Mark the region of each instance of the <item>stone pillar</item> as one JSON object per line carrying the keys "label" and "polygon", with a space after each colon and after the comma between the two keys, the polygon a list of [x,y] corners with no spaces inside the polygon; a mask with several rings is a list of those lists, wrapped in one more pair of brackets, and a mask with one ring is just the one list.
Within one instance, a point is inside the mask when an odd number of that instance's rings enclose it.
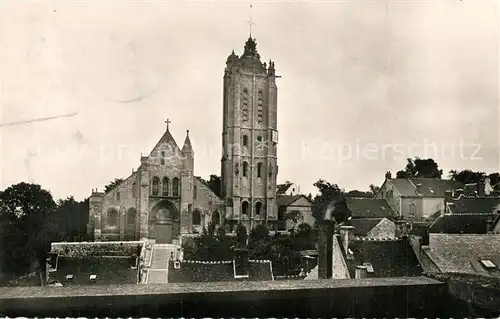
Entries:
{"label": "stone pillar", "polygon": [[149,204],[150,182],[150,175],[148,169],[147,161],[147,157],[143,156],[141,159],[141,166],[139,170],[140,179],[139,202],[139,230],[139,238],[142,240],[149,238]]}
{"label": "stone pillar", "polygon": [[91,238],[95,241],[101,241],[101,225],[102,205],[103,201],[104,193],[98,192],[93,192],[89,200],[89,221],[87,225],[87,232],[90,238]]}

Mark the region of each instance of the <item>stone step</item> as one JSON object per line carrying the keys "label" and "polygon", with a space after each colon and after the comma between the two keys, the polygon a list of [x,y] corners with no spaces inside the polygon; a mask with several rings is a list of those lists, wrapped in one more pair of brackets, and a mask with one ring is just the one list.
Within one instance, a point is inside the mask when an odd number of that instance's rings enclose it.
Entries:
{"label": "stone step", "polygon": [[161,270],[155,269],[149,269],[148,272],[147,283],[167,283],[168,279],[168,270],[162,269]]}

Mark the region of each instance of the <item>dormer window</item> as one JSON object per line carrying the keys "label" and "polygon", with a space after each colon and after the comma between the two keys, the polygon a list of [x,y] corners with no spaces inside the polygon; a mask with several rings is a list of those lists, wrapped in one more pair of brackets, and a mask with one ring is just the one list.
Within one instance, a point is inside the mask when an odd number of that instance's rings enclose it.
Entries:
{"label": "dormer window", "polygon": [[179,261],[174,261],[174,269],[180,269],[181,265]]}
{"label": "dormer window", "polygon": [[488,269],[492,269],[496,268],[496,265],[490,260],[480,260],[480,261],[483,266],[484,267]]}
{"label": "dormer window", "polygon": [[65,275],[67,276],[65,277],[67,281],[69,281],[73,280],[73,274],[67,274],[69,275]]}
{"label": "dormer window", "polygon": [[95,281],[96,279],[96,275],[95,274],[91,274],[89,278],[91,281]]}

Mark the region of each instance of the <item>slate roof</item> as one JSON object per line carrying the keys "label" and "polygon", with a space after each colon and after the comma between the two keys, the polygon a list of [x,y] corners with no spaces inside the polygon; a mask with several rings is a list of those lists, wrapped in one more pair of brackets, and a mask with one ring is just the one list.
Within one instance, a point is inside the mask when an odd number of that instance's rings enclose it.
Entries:
{"label": "slate roof", "polygon": [[355,272],[356,266],[366,263],[371,263],[374,273],[368,273],[368,277],[387,277],[418,276],[422,275],[422,269],[414,252],[406,237],[401,239],[375,240],[363,240],[355,239],[349,242],[349,248],[353,253],[353,258],[346,258],[348,268],[351,278],[355,278]]}
{"label": "slate roof", "polygon": [[420,194],[424,197],[430,197],[445,198],[445,190],[459,189],[464,187],[464,184],[456,181],[452,180],[429,178],[395,178],[389,180],[403,197],[412,197],[419,196]]}
{"label": "slate roof", "polygon": [[450,212],[454,214],[465,213],[484,213],[488,214],[492,213],[495,206],[500,204],[500,198],[494,197],[473,197],[463,196],[448,203],[448,208]]}
{"label": "slate roof", "polygon": [[191,261],[183,260],[180,269],[174,269],[174,261],[169,261],[168,280],[169,283],[181,283],[204,282],[235,281],[243,280],[260,281],[273,280],[271,261],[249,261],[249,277],[241,279],[239,278],[234,278],[234,267],[233,261],[213,262],[207,262]]}
{"label": "slate roof", "polygon": [[351,219],[344,224],[346,225],[353,226],[354,228],[354,235],[357,236],[365,236],[376,226],[384,219],[382,218],[361,218],[357,219]]}
{"label": "slate roof", "polygon": [[352,219],[359,218],[379,218],[388,217],[386,218],[396,217],[396,214],[389,204],[386,199],[360,198],[347,198],[346,201],[348,207],[351,212]]}
{"label": "slate roof", "polygon": [[423,250],[439,268],[442,272],[459,273],[464,273],[500,276],[496,270],[488,270],[480,264],[480,260],[491,260],[497,267],[497,271],[500,263],[500,235],[487,234],[483,235],[471,234],[432,234],[428,248]]}
{"label": "slate roof", "polygon": [[[97,257],[57,257],[57,270],[53,272],[49,272],[49,280],[55,280],[59,282],[64,286],[81,285],[89,285],[96,284],[100,285],[121,284],[137,284],[138,269],[131,269],[130,257],[105,257],[99,256]],[[96,279],[93,281],[90,280],[90,275],[96,275]],[[73,275],[72,280],[67,280],[66,275]]]}
{"label": "slate roof", "polygon": [[285,194],[288,189],[294,184],[290,182],[288,182],[283,184],[278,184],[277,187],[277,193],[278,195]]}
{"label": "slate roof", "polygon": [[487,228],[487,222],[490,220],[494,221],[496,217],[496,214],[465,214],[449,214],[441,216],[435,220],[433,224],[429,228],[429,233],[436,233],[459,234],[486,234]]}
{"label": "slate roof", "polygon": [[306,198],[310,203],[310,201],[306,196],[302,195],[279,195],[281,196],[277,196],[277,206],[288,206],[292,204],[296,201],[302,197]]}

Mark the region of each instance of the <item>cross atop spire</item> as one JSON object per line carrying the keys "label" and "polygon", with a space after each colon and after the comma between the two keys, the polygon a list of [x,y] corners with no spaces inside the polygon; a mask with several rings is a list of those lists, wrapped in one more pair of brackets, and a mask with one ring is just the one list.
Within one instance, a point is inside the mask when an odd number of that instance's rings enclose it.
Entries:
{"label": "cross atop spire", "polygon": [[[250,37],[252,36],[252,26],[255,25],[257,25],[253,22],[252,17],[250,12],[250,17],[248,21],[245,22],[249,25],[249,29]],[[250,3],[250,9],[252,9],[252,5]]]}
{"label": "cross atop spire", "polygon": [[169,124],[172,122],[167,118],[168,119],[164,122],[167,124],[167,131],[169,128]]}

